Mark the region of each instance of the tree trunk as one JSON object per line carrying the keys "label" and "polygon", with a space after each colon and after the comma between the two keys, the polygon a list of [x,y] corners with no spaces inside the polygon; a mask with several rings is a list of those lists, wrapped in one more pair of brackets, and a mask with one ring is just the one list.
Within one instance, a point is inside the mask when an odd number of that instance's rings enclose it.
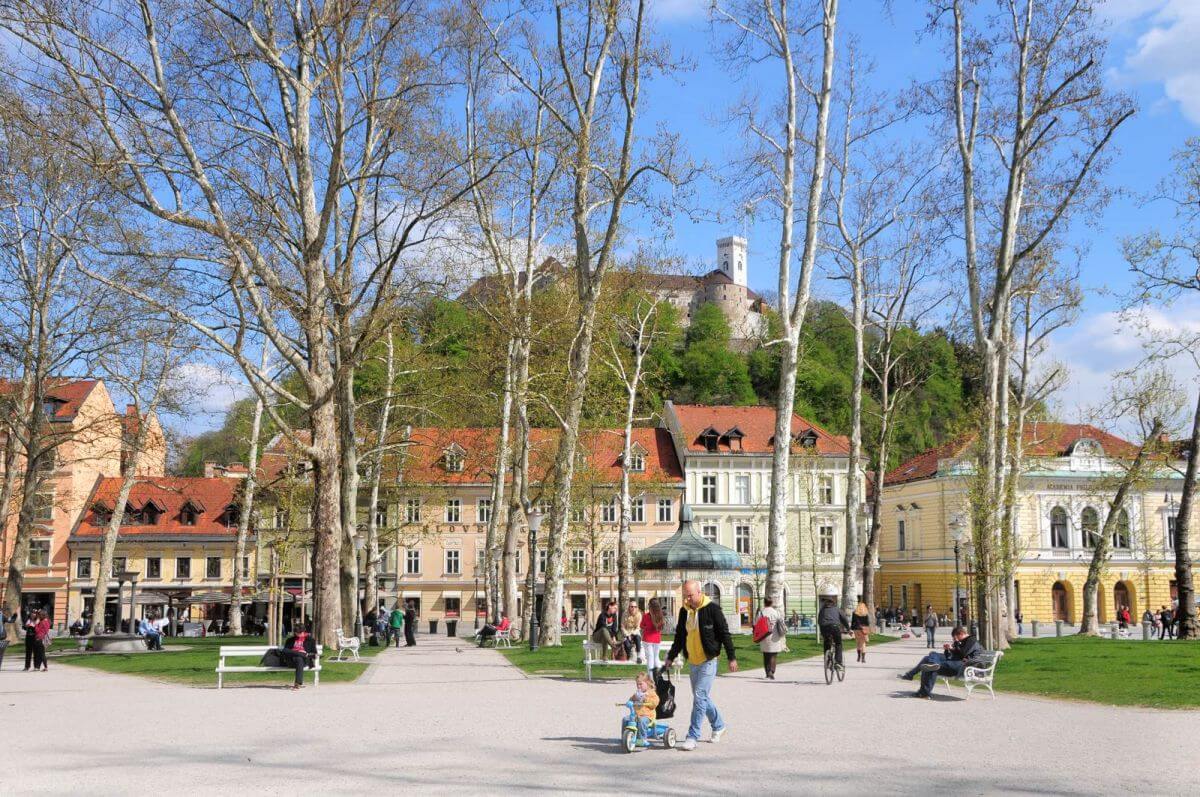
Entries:
{"label": "tree trunk", "polygon": [[340,587],[340,554],[343,542],[340,460],[338,445],[338,426],[334,408],[330,401],[315,406],[312,411],[313,511],[313,594],[315,634],[319,643],[336,650],[336,630],[342,623],[342,601]]}
{"label": "tree trunk", "polygon": [[1176,521],[1175,567],[1178,600],[1177,615],[1179,639],[1195,639],[1198,635],[1197,616],[1190,549],[1190,534],[1197,487],[1197,473],[1200,456],[1200,396],[1198,396],[1188,448],[1188,459],[1183,480],[1180,506]]}
{"label": "tree trunk", "polygon": [[499,534],[500,523],[508,517],[506,484],[508,477],[508,467],[511,456],[510,429],[513,400],[513,382],[515,378],[516,339],[511,337],[508,342],[501,407],[501,421],[498,435],[495,473],[492,480],[491,501],[492,511],[487,524],[485,543],[485,593],[488,605],[488,614],[493,624],[499,623],[501,565],[504,553],[504,546]]}
{"label": "tree trunk", "polygon": [[[261,397],[257,397],[252,418],[248,464],[248,474],[244,482],[242,502],[235,544],[235,557],[233,567],[231,612],[230,613],[230,633],[235,636],[240,636],[243,632],[241,601],[244,580],[242,566],[243,561],[246,556],[246,545],[254,510],[254,502],[257,483],[257,474],[259,446],[264,405]],[[265,342],[260,367],[265,372],[267,364],[267,347]],[[257,583],[257,573],[251,578]]]}
{"label": "tree trunk", "polygon": [[[853,592],[855,572],[859,561],[859,549],[860,535],[858,525],[860,494],[860,478],[862,442],[862,398],[864,386],[865,359],[864,348],[865,316],[865,304],[862,263],[857,251],[853,251],[852,298],[852,323],[854,330],[855,359],[853,368],[850,443],[847,467],[846,514],[846,532],[842,586],[842,609],[847,612],[852,611],[855,604]],[[863,591],[865,597],[866,585],[864,569]]]}
{"label": "tree trunk", "polygon": [[877,441],[877,452],[875,456],[875,486],[870,504],[870,524],[863,559],[862,571],[863,575],[863,599],[874,624],[876,615],[875,577],[875,561],[878,548],[881,524],[881,513],[883,497],[883,487],[887,461],[891,414],[889,406],[888,388],[884,381],[881,406],[883,409]]}
{"label": "tree trunk", "polygon": [[[393,330],[389,328],[386,337],[386,357],[385,366],[387,386],[380,410],[376,450],[372,459],[368,523],[367,556],[365,571],[365,596],[364,603],[368,610],[377,612],[379,607],[378,584],[380,564],[379,524],[377,511],[385,451],[388,441],[392,395],[395,379],[395,351]],[[385,525],[387,520],[385,507]]]}

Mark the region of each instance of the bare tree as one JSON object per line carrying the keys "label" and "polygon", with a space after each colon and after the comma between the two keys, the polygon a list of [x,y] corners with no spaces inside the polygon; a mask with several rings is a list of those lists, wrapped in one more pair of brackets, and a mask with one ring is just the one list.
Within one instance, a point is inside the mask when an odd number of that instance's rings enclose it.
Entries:
{"label": "bare tree", "polygon": [[[827,165],[828,125],[832,104],[838,0],[819,0],[819,11],[805,12],[803,3],[782,0],[778,3],[747,2],[713,6],[713,14],[733,32],[733,51],[743,63],[769,61],[782,72],[780,93],[770,99],[765,119],[752,108],[746,113],[754,150],[752,157],[761,176],[760,198],[778,207],[780,223],[777,306],[783,336],[772,343],[781,347],[779,385],[777,390],[768,533],[766,596],[781,606],[786,569],[788,488],[796,378],[801,334],[811,296],[811,282],[817,256],[823,193]],[[799,146],[805,142],[812,142],[803,214],[804,231],[795,278],[793,268],[797,206],[797,168],[805,162]],[[822,37],[822,47],[815,80],[809,82],[802,56],[806,36],[815,31]],[[800,105],[810,101],[817,112],[811,130],[799,131]]]}
{"label": "bare tree", "polygon": [[[1092,4],[1075,0],[1004,0],[999,18],[972,24],[970,0],[932,0],[933,26],[947,26],[953,47],[949,97],[937,98],[953,125],[961,202],[956,210],[961,223],[971,330],[984,373],[983,407],[976,447],[978,489],[972,490],[971,522],[982,644],[994,648],[1006,647],[1003,563],[1000,535],[1005,510],[1009,430],[1008,383],[1010,329],[1014,279],[1022,262],[1053,247],[1056,234],[1076,212],[1103,198],[1094,181],[1115,130],[1134,113],[1126,101],[1103,88],[1101,70],[1105,43],[1094,33]],[[981,154],[977,147],[981,141],[990,146]]]}
{"label": "bare tree", "polygon": [[[439,234],[440,224],[470,188],[455,137],[441,135],[438,48],[445,31],[422,5],[366,0],[349,7],[303,4],[141,0],[117,5],[29,2],[4,7],[0,26],[30,54],[6,75],[28,91],[41,93],[99,128],[100,138],[64,138],[60,143],[83,158],[113,165],[110,184],[126,204],[123,235],[109,246],[113,255],[159,258],[165,270],[187,273],[192,291],[186,303],[167,303],[150,284],[128,286],[94,270],[106,285],[162,309],[177,322],[189,324],[240,367],[273,423],[313,464],[317,635],[330,645],[343,618],[339,561],[352,532],[343,519],[344,458],[352,426],[341,419],[354,370],[386,328],[395,299],[407,289],[405,268],[413,248]],[[262,371],[243,345],[249,336],[267,338],[272,360],[287,370],[294,384]],[[296,406],[304,428],[278,408]]]}

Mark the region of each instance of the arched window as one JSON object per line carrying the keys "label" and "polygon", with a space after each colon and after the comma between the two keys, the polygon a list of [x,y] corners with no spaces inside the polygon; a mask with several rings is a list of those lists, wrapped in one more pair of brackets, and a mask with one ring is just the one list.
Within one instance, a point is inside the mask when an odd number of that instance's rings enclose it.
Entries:
{"label": "arched window", "polygon": [[1055,507],[1051,512],[1050,518],[1051,522],[1050,527],[1050,539],[1051,547],[1056,548],[1069,548],[1068,523],[1066,511],[1061,507]]}
{"label": "arched window", "polygon": [[1093,507],[1088,507],[1083,510],[1081,519],[1082,543],[1085,548],[1095,548],[1099,540],[1099,518],[1098,513]]}
{"label": "arched window", "polygon": [[1116,527],[1113,533],[1112,545],[1114,549],[1130,549],[1130,519],[1127,511],[1123,509],[1118,514],[1116,521]]}

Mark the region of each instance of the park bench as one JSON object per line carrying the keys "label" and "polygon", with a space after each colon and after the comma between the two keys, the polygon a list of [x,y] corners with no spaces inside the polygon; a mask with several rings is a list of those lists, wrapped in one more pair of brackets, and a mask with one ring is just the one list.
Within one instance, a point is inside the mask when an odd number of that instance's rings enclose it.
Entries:
{"label": "park bench", "polygon": [[[954,679],[963,682],[968,698],[973,689],[979,686],[986,687],[994,700],[993,680],[998,661],[1003,657],[1003,652],[997,651],[988,651],[972,659],[972,664],[964,667],[962,674]],[[949,676],[939,676],[941,680],[945,682],[948,690],[952,688]]]}
{"label": "park bench", "polygon": [[[593,665],[616,666],[632,666],[644,668],[645,664],[637,662],[636,659],[618,660],[607,660],[600,658],[602,646],[600,644],[585,640],[583,644],[583,660],[587,680],[591,681],[591,669]],[[673,662],[672,672],[677,678],[682,672],[682,660]],[[660,662],[656,662],[656,666],[661,666]]]}
{"label": "park bench", "polygon": [[[218,689],[223,687],[223,675],[227,673],[244,672],[294,672],[294,667],[286,666],[275,667],[240,665],[228,665],[225,660],[232,658],[255,658],[260,660],[269,651],[277,648],[270,646],[252,646],[239,645],[235,646],[220,646],[219,651],[219,663],[216,669],[218,677]],[[315,686],[319,686],[323,645],[317,645],[317,653],[312,671]]]}
{"label": "park bench", "polygon": [[335,630],[338,638],[338,651],[335,660],[340,662],[344,661],[345,654],[349,653],[352,658],[351,660],[356,662],[360,660],[359,654],[359,650],[361,642],[359,638],[355,637],[345,637],[341,628],[339,628]]}

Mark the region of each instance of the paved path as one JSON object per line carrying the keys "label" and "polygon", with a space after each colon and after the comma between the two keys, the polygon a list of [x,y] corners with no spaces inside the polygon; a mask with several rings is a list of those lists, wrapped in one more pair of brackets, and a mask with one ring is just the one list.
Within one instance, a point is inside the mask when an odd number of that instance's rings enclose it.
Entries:
{"label": "paved path", "polygon": [[[494,651],[481,651],[461,642],[421,636],[417,648],[385,651],[359,683],[291,690],[259,687],[197,689],[55,665],[45,674],[13,672],[7,660],[0,683],[0,793],[195,793],[199,794],[336,793],[408,789],[424,794],[524,792],[545,793],[699,794],[914,793],[1193,794],[1200,760],[1200,713],[1118,708],[1017,697],[956,699],[916,700],[894,674],[924,652],[922,645],[909,639],[873,649],[866,665],[850,664],[846,682],[826,687],[816,660],[780,665],[778,682],[765,682],[752,672],[718,680],[714,693],[731,730],[719,746],[703,743],[692,753],[655,748],[628,755],[616,747],[620,711],[613,704],[632,692],[632,682],[588,683],[525,677]],[[691,702],[685,678],[676,724],[682,731]]]}

